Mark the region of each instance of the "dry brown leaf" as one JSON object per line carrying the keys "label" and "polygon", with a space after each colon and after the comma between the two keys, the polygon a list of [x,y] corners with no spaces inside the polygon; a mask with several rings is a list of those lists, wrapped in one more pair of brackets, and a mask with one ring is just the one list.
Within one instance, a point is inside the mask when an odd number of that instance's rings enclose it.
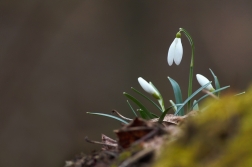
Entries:
{"label": "dry brown leaf", "polygon": [[[106,144],[107,145],[104,145],[102,146],[102,150],[107,151],[112,151],[116,149],[117,149],[117,147],[118,145],[116,140],[112,139],[109,137],[103,134],[102,133],[101,139],[102,137],[102,142]],[[109,146],[110,145],[112,146]]]}
{"label": "dry brown leaf", "polygon": [[[172,114],[167,114],[164,118],[162,124],[166,127],[170,126],[171,125],[178,125],[182,123],[185,119],[191,116],[194,116],[198,114],[198,112],[196,111],[190,111],[189,113],[183,116],[176,116]],[[149,120],[152,122],[158,122],[159,118],[156,118],[154,119]]]}
{"label": "dry brown leaf", "polygon": [[[167,114],[164,118],[162,123],[164,126],[177,125],[181,122],[182,122],[182,120],[186,117],[182,116],[176,116],[172,114]],[[154,119],[149,120],[152,122],[158,122],[159,118],[156,118]]]}
{"label": "dry brown leaf", "polygon": [[118,139],[118,144],[123,148],[127,148],[133,143],[137,141],[152,131],[157,127],[153,122],[147,121],[139,118],[135,118],[130,124],[126,125],[120,129],[113,131],[117,134],[119,141]]}

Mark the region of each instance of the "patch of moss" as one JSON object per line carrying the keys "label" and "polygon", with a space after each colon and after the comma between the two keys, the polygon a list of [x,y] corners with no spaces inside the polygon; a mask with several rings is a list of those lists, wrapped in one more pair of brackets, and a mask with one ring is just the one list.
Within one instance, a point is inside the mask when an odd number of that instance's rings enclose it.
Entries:
{"label": "patch of moss", "polygon": [[235,96],[226,97],[216,102],[206,102],[210,106],[206,111],[191,119],[182,126],[184,132],[179,139],[171,143],[167,144],[158,158],[154,166],[157,167],[203,167],[252,167],[252,87],[245,95],[233,97]]}
{"label": "patch of moss", "polygon": [[127,149],[120,153],[116,160],[111,166],[112,167],[116,167],[120,165],[118,164],[120,164],[127,159],[131,157],[137,152],[143,149],[140,145],[135,145],[137,146],[133,146]]}

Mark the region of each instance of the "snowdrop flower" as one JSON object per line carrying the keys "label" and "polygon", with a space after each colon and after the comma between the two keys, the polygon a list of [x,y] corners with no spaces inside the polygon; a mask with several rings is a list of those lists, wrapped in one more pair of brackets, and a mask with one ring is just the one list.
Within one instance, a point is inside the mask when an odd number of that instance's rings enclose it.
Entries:
{"label": "snowdrop flower", "polygon": [[171,66],[173,64],[173,60],[177,66],[178,65],[179,65],[182,59],[183,53],[183,49],[181,41],[181,34],[179,31],[176,35],[176,37],[170,46],[169,51],[168,49],[168,53],[167,60],[169,65]]}
{"label": "snowdrop flower", "polygon": [[157,99],[161,99],[160,98],[159,94],[153,86],[141,77],[140,78],[139,76],[138,81],[141,86],[146,92],[150,94]]}
{"label": "snowdrop flower", "polygon": [[[210,82],[207,78],[200,74],[197,74],[196,77],[200,85],[203,86]],[[215,90],[212,85],[211,83],[210,85],[208,85],[205,89],[209,90],[210,91],[214,91]]]}

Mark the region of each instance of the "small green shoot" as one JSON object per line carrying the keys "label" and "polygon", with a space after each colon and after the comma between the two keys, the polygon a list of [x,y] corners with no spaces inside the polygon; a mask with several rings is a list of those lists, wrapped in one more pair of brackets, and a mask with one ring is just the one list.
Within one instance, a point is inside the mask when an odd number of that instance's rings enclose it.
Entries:
{"label": "small green shoot", "polygon": [[[209,69],[212,74],[214,78],[215,84],[215,89],[219,89],[220,88],[220,84],[217,77],[211,69]],[[220,91],[216,93],[217,97],[221,96],[220,95]]]}

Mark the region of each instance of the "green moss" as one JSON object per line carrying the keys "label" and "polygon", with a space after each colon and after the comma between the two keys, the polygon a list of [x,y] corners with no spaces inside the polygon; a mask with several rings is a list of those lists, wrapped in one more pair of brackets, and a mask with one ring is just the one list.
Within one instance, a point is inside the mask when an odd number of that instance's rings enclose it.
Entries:
{"label": "green moss", "polygon": [[133,154],[129,151],[126,151],[122,152],[119,156],[118,161],[121,162],[125,160],[131,156]]}
{"label": "green moss", "polygon": [[154,166],[159,167],[167,166],[168,167],[213,167],[252,167],[252,92],[252,87],[246,94],[235,97],[234,96],[226,97],[219,101],[214,103],[208,102],[206,103],[211,106],[206,111],[192,119],[188,120],[188,122],[183,125],[184,133],[179,139],[174,142],[169,144],[163,149]]}
{"label": "green moss", "polygon": [[138,145],[134,146],[133,146],[127,149],[120,153],[118,157],[115,161],[111,166],[112,167],[116,167],[120,165],[118,164],[120,164],[127,159],[131,157],[137,152],[138,152],[143,149],[142,146]]}

